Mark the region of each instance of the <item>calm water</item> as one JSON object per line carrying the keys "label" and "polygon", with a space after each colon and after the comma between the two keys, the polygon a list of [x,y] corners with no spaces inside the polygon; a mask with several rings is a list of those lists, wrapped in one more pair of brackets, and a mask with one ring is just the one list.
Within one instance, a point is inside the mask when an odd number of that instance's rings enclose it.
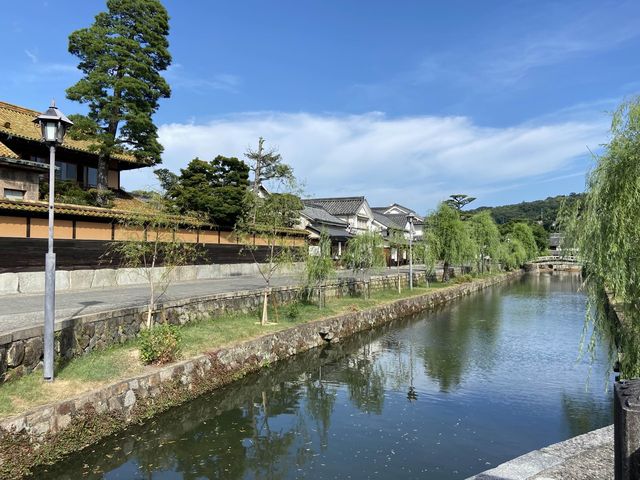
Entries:
{"label": "calm water", "polygon": [[590,358],[578,359],[585,312],[585,297],[577,292],[580,277],[565,275],[541,275],[494,288],[431,313],[356,336],[337,345],[298,356],[295,360],[282,362],[225,389],[168,412],[145,425],[131,429],[44,472],[38,472],[37,478],[170,479],[413,479],[459,479],[484,470],[523,453],[612,423],[611,392],[605,392],[609,369],[605,351],[592,364]]}

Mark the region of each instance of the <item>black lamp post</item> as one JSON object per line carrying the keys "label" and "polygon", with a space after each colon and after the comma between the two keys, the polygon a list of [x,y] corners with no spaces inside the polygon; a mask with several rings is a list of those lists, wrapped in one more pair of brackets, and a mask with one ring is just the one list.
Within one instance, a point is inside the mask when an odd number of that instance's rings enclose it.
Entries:
{"label": "black lamp post", "polygon": [[49,172],[48,227],[48,249],[45,259],[45,311],[44,334],[44,380],[53,382],[54,374],[54,344],[55,310],[55,255],[53,251],[54,227],[54,218],[55,150],[56,146],[62,144],[66,131],[73,123],[61,112],[56,107],[53,101],[51,105],[47,111],[37,117],[33,122],[40,125],[42,133],[42,141],[48,145],[50,153]]}

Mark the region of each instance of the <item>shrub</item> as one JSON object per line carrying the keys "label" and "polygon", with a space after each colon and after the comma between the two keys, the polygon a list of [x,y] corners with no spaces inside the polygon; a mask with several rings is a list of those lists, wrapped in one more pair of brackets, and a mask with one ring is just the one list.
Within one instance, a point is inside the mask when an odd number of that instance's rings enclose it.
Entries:
{"label": "shrub", "polygon": [[464,275],[457,276],[453,278],[453,283],[458,284],[464,283],[468,283],[473,281],[473,278],[471,274],[462,274]]}
{"label": "shrub", "polygon": [[291,320],[294,320],[298,318],[300,314],[300,306],[299,302],[295,301],[285,306],[284,311],[286,317]]}
{"label": "shrub", "polygon": [[177,357],[180,350],[180,333],[178,327],[165,323],[143,331],[140,336],[140,357],[144,364],[164,364],[174,361]]}
{"label": "shrub", "polygon": [[[78,183],[67,180],[65,181],[57,181],[55,184],[55,201],[57,202],[70,204],[96,206],[102,206],[108,208],[112,207],[115,196],[114,192],[110,190],[98,190],[94,188],[86,190],[81,187]],[[42,181],[39,186],[39,197],[42,201],[48,199],[49,189],[49,185],[47,181]]]}

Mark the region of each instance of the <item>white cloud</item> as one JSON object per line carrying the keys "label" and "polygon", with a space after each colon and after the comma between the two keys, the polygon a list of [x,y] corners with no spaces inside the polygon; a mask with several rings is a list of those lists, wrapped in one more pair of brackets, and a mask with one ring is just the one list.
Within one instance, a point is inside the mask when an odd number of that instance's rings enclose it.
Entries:
{"label": "white cloud", "polygon": [[[400,118],[388,118],[382,113],[343,116],[296,113],[261,112],[229,116],[203,124],[164,124],[159,128],[160,141],[165,146],[164,167],[177,171],[195,157],[209,159],[218,154],[242,157],[242,153],[255,144],[259,136],[265,137],[269,145],[277,147],[285,160],[293,166],[298,177],[303,180],[309,195],[366,195],[373,204],[394,202],[405,203],[424,209],[450,194],[454,190],[468,193],[498,191],[513,183],[543,182],[550,176],[573,174],[578,168],[584,172],[585,164],[575,167],[576,159],[588,155],[588,147],[594,149],[605,140],[609,121],[603,116],[580,121],[574,119],[538,124],[526,124],[505,128],[490,128],[476,125],[467,117],[416,116]],[[131,189],[156,184],[151,169],[144,172],[130,173],[123,177],[125,185]]]}
{"label": "white cloud", "polygon": [[38,62],[38,58],[36,54],[27,49],[25,49],[24,52],[31,61],[32,63],[36,63]]}
{"label": "white cloud", "polygon": [[202,78],[185,71],[184,67],[180,64],[173,64],[166,70],[166,76],[173,87],[180,88],[184,88],[192,91],[199,92],[210,90],[220,90],[236,94],[241,83],[241,78],[233,74],[223,73],[215,74],[206,78]]}

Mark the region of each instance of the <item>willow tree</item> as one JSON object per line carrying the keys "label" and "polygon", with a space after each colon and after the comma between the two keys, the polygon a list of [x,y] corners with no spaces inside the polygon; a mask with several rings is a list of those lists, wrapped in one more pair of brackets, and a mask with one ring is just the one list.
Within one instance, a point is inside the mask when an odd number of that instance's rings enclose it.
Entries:
{"label": "willow tree", "polygon": [[[595,165],[587,179],[585,199],[561,214],[560,225],[568,241],[562,248],[575,248],[583,262],[588,276],[587,284],[600,299],[606,289],[616,298],[624,312],[624,320],[621,327],[604,317],[595,317],[599,327],[616,333],[623,355],[621,359],[621,371],[624,378],[640,377],[640,257],[638,241],[640,237],[640,137],[640,97],[636,97],[621,104],[612,117],[610,141],[604,146],[603,154],[595,157]],[[599,299],[592,297],[592,302]]]}
{"label": "willow tree", "polygon": [[401,292],[401,279],[400,268],[401,252],[407,249],[408,241],[403,230],[395,229],[391,229],[387,240],[389,244],[390,250],[395,251],[396,259],[396,268],[397,284],[397,288],[399,295]]}
{"label": "willow tree", "polygon": [[526,252],[527,260],[537,257],[539,253],[539,248],[532,229],[529,225],[523,222],[518,222],[511,225],[506,237],[518,240],[523,246]]}
{"label": "willow tree", "polygon": [[333,260],[331,256],[331,240],[326,230],[322,230],[320,236],[319,242],[316,248],[310,247],[308,255],[305,264],[305,269],[306,285],[308,293],[308,298],[311,299],[314,293],[317,293],[319,308],[324,308],[326,301],[326,284],[329,279],[335,272],[335,268]]}
{"label": "willow tree", "polygon": [[429,285],[429,279],[431,275],[435,275],[435,269],[438,258],[437,257],[439,249],[438,244],[438,240],[428,229],[423,233],[423,237],[419,240],[413,243],[413,257],[415,262],[423,264],[425,269],[425,274],[427,286]]}
{"label": "willow tree", "polygon": [[384,244],[381,236],[375,232],[365,232],[355,236],[348,241],[346,249],[343,258],[345,265],[355,273],[360,272],[362,277],[362,281],[364,288],[365,297],[369,297],[369,285],[366,281],[366,274],[373,269],[383,267],[385,262],[384,249]]}
{"label": "willow tree", "polygon": [[483,273],[485,269],[485,259],[490,258],[492,262],[496,262],[499,256],[500,242],[500,233],[496,224],[489,211],[485,210],[472,216],[469,221],[470,229],[470,233],[477,247],[478,253],[478,270]]}
{"label": "willow tree", "polygon": [[528,259],[527,251],[521,242],[517,239],[505,238],[500,243],[497,253],[498,262],[502,265],[505,270],[513,270],[519,268],[521,268]]}
{"label": "willow tree", "polygon": [[74,31],[69,38],[69,52],[79,58],[78,68],[85,74],[76,84],[67,89],[67,97],[71,100],[88,104],[89,114],[75,131],[76,138],[85,138],[94,141],[92,147],[98,154],[97,186],[99,190],[107,189],[108,167],[111,156],[116,153],[126,152],[151,165],[160,162],[163,149],[158,140],[157,128],[153,122],[152,116],[157,111],[159,99],[170,97],[170,87],[160,73],[168,68],[171,62],[168,46],[169,20],[167,12],[159,0],[107,0],[107,11],[99,13],[90,27]]}
{"label": "willow tree", "polygon": [[435,252],[437,259],[443,262],[443,273],[442,282],[449,280],[449,266],[457,264],[461,264],[474,258],[475,246],[469,234],[469,228],[467,228],[461,218],[458,210],[443,202],[438,207],[432,214],[428,216],[425,222],[429,236],[435,239],[434,246],[437,250]]}

